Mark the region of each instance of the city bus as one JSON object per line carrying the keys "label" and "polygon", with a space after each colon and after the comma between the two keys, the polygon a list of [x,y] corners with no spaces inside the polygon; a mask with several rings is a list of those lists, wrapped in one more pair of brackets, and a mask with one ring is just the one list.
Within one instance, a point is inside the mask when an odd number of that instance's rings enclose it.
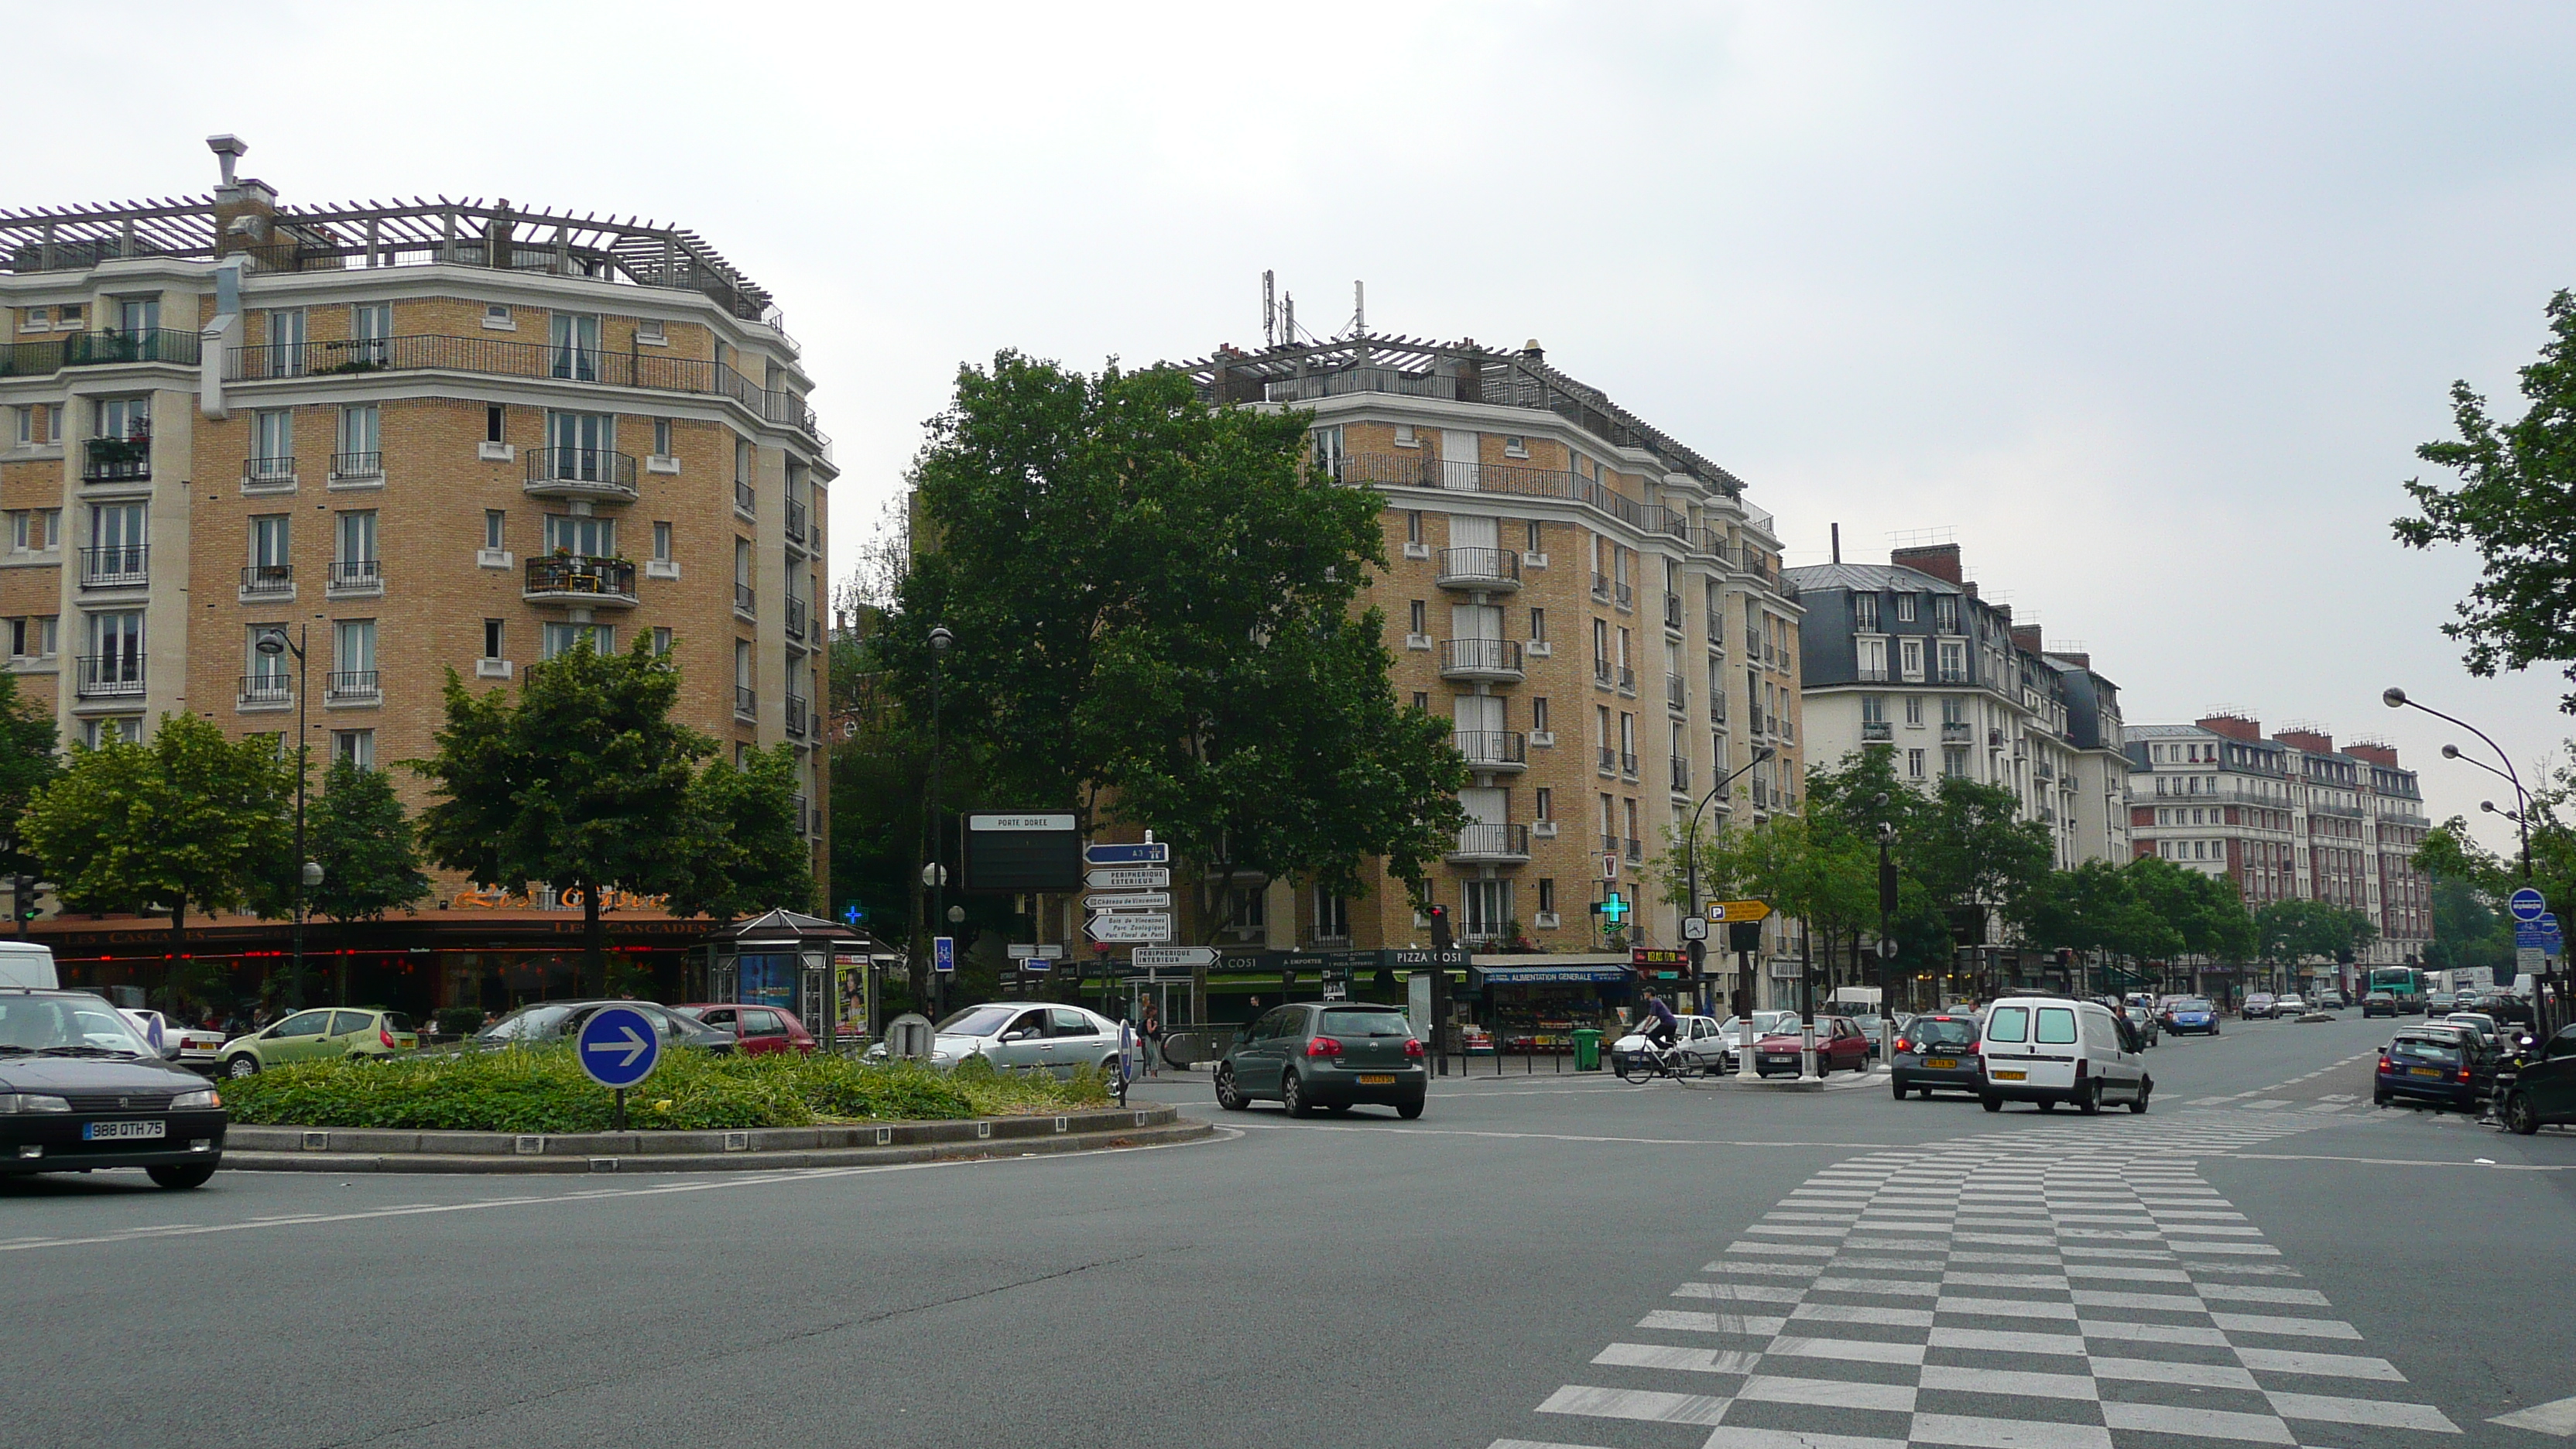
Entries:
{"label": "city bus", "polygon": [[2388,992],[2394,997],[2397,1012],[2404,1014],[2421,1014],[2426,1011],[2427,973],[2417,968],[2404,966],[2381,966],[2369,968],[2365,992]]}

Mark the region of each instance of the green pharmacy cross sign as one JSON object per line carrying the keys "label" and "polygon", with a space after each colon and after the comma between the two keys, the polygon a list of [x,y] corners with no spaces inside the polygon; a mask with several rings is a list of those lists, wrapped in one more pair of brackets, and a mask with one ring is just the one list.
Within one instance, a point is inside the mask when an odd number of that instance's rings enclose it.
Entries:
{"label": "green pharmacy cross sign", "polygon": [[1596,910],[1608,920],[1610,926],[1615,929],[1621,925],[1624,917],[1633,908],[1615,891],[1596,905]]}

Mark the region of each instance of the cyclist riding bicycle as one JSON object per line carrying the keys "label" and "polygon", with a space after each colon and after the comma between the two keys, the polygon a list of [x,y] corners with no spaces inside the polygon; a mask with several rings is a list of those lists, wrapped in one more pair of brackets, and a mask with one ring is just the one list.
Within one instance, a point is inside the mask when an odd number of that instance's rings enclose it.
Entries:
{"label": "cyclist riding bicycle", "polygon": [[1677,1039],[1678,1019],[1668,1006],[1651,987],[1645,994],[1644,1003],[1645,1016],[1640,1023],[1640,1030],[1650,1047],[1670,1049]]}

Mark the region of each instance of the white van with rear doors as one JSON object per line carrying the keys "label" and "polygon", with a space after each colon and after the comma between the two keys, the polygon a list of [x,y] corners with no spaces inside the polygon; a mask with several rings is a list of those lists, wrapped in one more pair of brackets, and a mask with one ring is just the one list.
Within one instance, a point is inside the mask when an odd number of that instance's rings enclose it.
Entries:
{"label": "white van with rear doors", "polygon": [[1999,999],[1986,1010],[1979,1048],[1983,1066],[1982,1105],[1987,1112],[1999,1111],[2006,1100],[2035,1101],[2043,1111],[2067,1101],[2089,1116],[2107,1105],[2125,1105],[2134,1113],[2146,1113],[2154,1085],[2143,1065],[2141,1040],[2123,1016],[2096,1002],[2025,996]]}

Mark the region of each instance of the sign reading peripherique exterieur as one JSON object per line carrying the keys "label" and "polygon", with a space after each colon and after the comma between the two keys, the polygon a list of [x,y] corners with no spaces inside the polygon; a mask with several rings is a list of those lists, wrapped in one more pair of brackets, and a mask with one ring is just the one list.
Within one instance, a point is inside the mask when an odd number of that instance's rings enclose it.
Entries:
{"label": "sign reading peripherique exterieur", "polygon": [[1171,884],[1171,870],[1164,866],[1094,868],[1087,871],[1085,878],[1086,888],[1096,891],[1154,890],[1167,889]]}

